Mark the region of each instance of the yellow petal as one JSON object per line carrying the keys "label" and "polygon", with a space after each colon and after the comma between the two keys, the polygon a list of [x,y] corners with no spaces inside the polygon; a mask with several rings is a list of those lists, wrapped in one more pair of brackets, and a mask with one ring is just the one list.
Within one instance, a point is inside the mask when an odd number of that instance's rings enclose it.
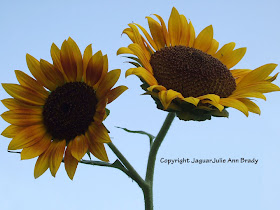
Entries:
{"label": "yellow petal", "polygon": [[234,98],[251,98],[249,97],[259,98],[261,99],[266,100],[266,98],[262,93],[258,92],[245,92],[243,93],[233,92],[233,94],[229,97]]}
{"label": "yellow petal", "polygon": [[96,111],[94,117],[94,121],[95,123],[99,123],[99,124],[103,122],[105,120],[106,116],[106,114],[105,109],[102,111]]}
{"label": "yellow petal", "polygon": [[270,63],[272,64],[267,64],[260,67],[252,71],[245,75],[239,83],[238,86],[240,88],[245,86],[251,83],[255,83],[260,82],[266,79],[273,71],[277,66],[277,64]]}
{"label": "yellow petal", "polygon": [[66,152],[65,150],[65,155],[64,159],[65,169],[67,173],[69,178],[72,180],[73,180],[74,175],[76,171],[77,166],[79,161],[71,155],[71,151],[67,146]]}
{"label": "yellow petal", "polygon": [[67,78],[67,81],[73,82],[76,81],[77,75],[77,64],[75,58],[73,54],[72,49],[66,40],[62,43],[60,54],[61,63],[63,68],[63,70]]}
{"label": "yellow petal", "polygon": [[34,108],[32,109],[16,109],[4,112],[1,116],[5,121],[11,124],[18,126],[28,126],[36,124],[41,124],[43,120],[42,113],[42,108]]}
{"label": "yellow petal", "polygon": [[145,56],[145,54],[141,48],[138,44],[131,44],[127,47],[134,52],[132,53],[134,54],[139,58],[141,62],[148,71],[152,72],[152,68],[150,63],[149,60],[150,58]]}
{"label": "yellow petal", "polygon": [[51,147],[50,157],[49,162],[49,167],[52,175],[54,178],[59,168],[62,161],[66,144],[66,141],[64,140],[62,141],[54,141],[52,142],[50,147]]}
{"label": "yellow petal", "polygon": [[[138,24],[134,24],[137,25],[139,27],[149,42],[152,47],[157,51],[159,49],[156,44],[154,40],[153,39],[145,29],[145,28]],[[165,44],[165,39],[164,42]]]}
{"label": "yellow petal", "polygon": [[77,66],[77,76],[76,81],[80,81],[82,80],[83,72],[83,64],[82,55],[80,50],[78,46],[74,40],[70,37],[69,37],[67,41],[72,50]]}
{"label": "yellow petal", "polygon": [[103,56],[101,51],[99,51],[93,55],[89,61],[87,66],[86,73],[86,77],[84,78],[86,83],[91,86],[95,85],[99,80],[101,77],[103,69]]}
{"label": "yellow petal", "polygon": [[165,110],[168,109],[169,105],[171,104],[172,100],[180,96],[181,96],[181,94],[173,90],[168,90],[166,91],[161,91],[159,94],[159,98],[163,106],[163,107]]}
{"label": "yellow petal", "polygon": [[170,38],[171,44],[172,46],[179,45],[181,37],[181,20],[180,15],[175,7],[173,7],[171,13],[168,23],[168,30]]}
{"label": "yellow petal", "polygon": [[165,40],[161,25],[156,21],[152,18],[150,17],[146,17],[148,21],[150,31],[154,41],[157,47],[156,51],[157,50],[158,50],[164,47],[165,47]]}
{"label": "yellow petal", "polygon": [[15,70],[15,73],[18,80],[21,85],[25,87],[29,88],[35,91],[39,94],[42,95],[43,98],[47,98],[49,94],[43,87],[42,85],[41,85],[35,80],[23,72],[19,70]]}
{"label": "yellow petal", "polygon": [[53,43],[51,47],[51,55],[53,62],[54,66],[64,75],[64,78],[66,78],[66,76],[63,70],[63,69],[60,58],[60,49]]}
{"label": "yellow petal", "polygon": [[103,161],[108,162],[109,162],[109,160],[103,143],[101,143],[93,141],[89,141],[89,151],[97,158]]}
{"label": "yellow petal", "polygon": [[204,52],[206,52],[210,47],[212,43],[213,37],[213,29],[212,25],[211,25],[207,27],[200,32],[195,40],[194,47],[194,48],[199,49]]}
{"label": "yellow petal", "polygon": [[220,97],[218,95],[212,94],[206,94],[208,95],[204,95],[197,98],[201,100],[205,99],[209,99],[214,102],[218,104],[219,104],[220,100]]}
{"label": "yellow petal", "polygon": [[165,40],[166,46],[170,46],[171,42],[170,44],[170,39],[169,34],[166,27],[165,23],[162,18],[162,17],[156,14],[154,14],[159,20],[161,23],[163,34],[165,38]]}
{"label": "yellow petal", "polygon": [[235,43],[233,42],[229,42],[231,43],[226,44],[215,54],[212,56],[220,60],[228,54],[232,52],[235,46]]}
{"label": "yellow petal", "polygon": [[166,91],[167,90],[164,86],[160,85],[152,85],[154,86],[150,86],[150,87],[146,89],[151,92],[154,90],[161,91]]}
{"label": "yellow petal", "polygon": [[55,88],[64,84],[65,82],[63,74],[56,68],[51,64],[47,61],[42,59],[40,61],[40,67],[42,71],[46,77],[47,78],[55,84]]}
{"label": "yellow petal", "polygon": [[127,70],[125,75],[126,77],[133,74],[139,77],[149,84],[150,86],[154,85],[158,85],[158,84],[155,78],[154,77],[149,71],[142,67],[137,67],[139,68],[132,68]]}
{"label": "yellow petal", "polygon": [[89,128],[88,133],[89,131],[89,136],[92,138],[87,140],[92,141],[93,141],[101,143],[107,143],[111,142],[111,140],[108,134],[108,132],[106,128],[103,124],[99,124],[93,123],[92,124]]}
{"label": "yellow petal", "polygon": [[29,69],[31,73],[36,79],[38,82],[39,83],[44,86],[50,90],[54,90],[56,86],[53,82],[46,78],[46,77],[43,73],[40,67],[40,65],[39,61],[32,56],[28,54],[26,54],[26,61]]}
{"label": "yellow petal", "polygon": [[105,110],[108,100],[106,97],[101,98],[100,101],[99,99],[97,104],[96,107],[96,111],[105,111]]}
{"label": "yellow petal", "polygon": [[189,40],[190,39],[189,26],[188,22],[185,16],[184,15],[180,15],[182,28],[181,30],[181,34],[180,45],[187,46],[188,46]]}
{"label": "yellow petal", "polygon": [[220,100],[220,104],[224,106],[231,107],[236,109],[242,112],[248,117],[248,108],[245,104],[240,101],[236,99],[228,98],[221,98]]}
{"label": "yellow petal", "polygon": [[134,36],[133,31],[131,28],[128,28],[124,29],[122,34],[126,34],[131,40],[133,43],[136,43]]}
{"label": "yellow petal", "polygon": [[83,57],[83,79],[85,79],[86,75],[85,76],[86,72],[86,71],[88,63],[92,56],[92,46],[91,44],[87,46],[84,52]]}
{"label": "yellow petal", "polygon": [[244,56],[246,52],[246,48],[239,48],[235,50],[225,56],[221,59],[221,62],[226,65],[228,69],[229,69],[236,65]]}
{"label": "yellow petal", "polygon": [[253,70],[247,69],[233,69],[235,70],[230,70],[230,71],[234,78],[244,77],[245,75],[252,71]]}
{"label": "yellow petal", "polygon": [[44,153],[39,156],[36,162],[34,170],[34,175],[35,179],[39,177],[49,168],[49,164],[50,154],[51,150],[50,150],[52,143],[49,148]]}
{"label": "yellow petal", "polygon": [[190,37],[188,45],[189,47],[193,47],[193,45],[195,41],[195,31],[191,21],[189,23],[189,37]]}
{"label": "yellow petal", "polygon": [[202,103],[208,103],[214,106],[221,112],[224,108],[225,107],[220,104],[210,100],[201,100]]}
{"label": "yellow petal", "polygon": [[44,105],[46,97],[44,97],[36,92],[28,88],[24,87],[20,85],[14,84],[3,84],[2,82],[2,85],[6,92],[11,96],[18,100],[31,105]]}
{"label": "yellow petal", "polygon": [[4,106],[10,110],[17,109],[25,109],[25,108],[29,109],[38,108],[38,106],[34,106],[26,104],[20,101],[13,98],[6,98],[8,99],[4,99],[0,102],[2,102]]}
{"label": "yellow petal", "polygon": [[243,98],[239,99],[237,99],[247,106],[248,110],[253,113],[259,114],[260,116],[261,111],[259,107],[253,102],[249,99]]}
{"label": "yellow petal", "polygon": [[117,54],[117,55],[124,54],[133,54],[134,56],[134,52],[128,48],[126,47],[122,47],[118,49]]}
{"label": "yellow petal", "polygon": [[277,91],[280,91],[280,88],[276,85],[266,81],[261,81],[263,82],[259,82],[247,85],[248,86],[241,87],[237,86],[237,89],[232,93],[235,94],[242,94],[250,92],[258,92],[265,93]]}
{"label": "yellow petal", "polygon": [[28,147],[36,143],[42,139],[45,136],[46,132],[46,131],[43,125],[34,125],[25,128],[22,130],[13,138],[8,147],[8,150],[14,150],[21,149],[25,147]]}
{"label": "yellow petal", "polygon": [[207,51],[207,54],[212,55],[214,55],[218,49],[219,45],[219,41],[218,43],[215,39],[212,39],[212,41],[211,45]]}
{"label": "yellow petal", "polygon": [[14,138],[18,133],[22,131],[25,127],[15,126],[16,125],[11,125],[7,127],[1,134],[2,135],[5,137],[10,138]]}
{"label": "yellow petal", "polygon": [[183,100],[184,101],[192,104],[196,106],[197,106],[200,100],[200,99],[192,97],[188,97],[181,100]]}
{"label": "yellow petal", "polygon": [[80,135],[80,136],[75,137],[75,139],[70,141],[68,145],[69,149],[70,148],[72,156],[78,160],[79,162],[88,150],[88,145],[87,140],[84,135]]}
{"label": "yellow petal", "polygon": [[98,100],[98,102],[96,106],[96,110],[93,118],[94,122],[94,123],[99,124],[100,124],[104,121],[107,116],[106,114],[106,110],[105,110],[108,100],[108,98],[106,97],[101,98],[103,99]]}
{"label": "yellow petal", "polygon": [[168,23],[168,29],[171,45],[172,46],[179,45],[180,43],[181,38],[182,24],[180,15],[175,7],[173,7],[171,13]]}
{"label": "yellow petal", "polygon": [[273,76],[268,76],[266,79],[266,81],[271,82],[273,82],[278,76],[279,72],[277,73]]}
{"label": "yellow petal", "polygon": [[147,49],[145,45],[143,40],[144,40],[136,26],[132,24],[128,24],[131,29],[132,29],[135,40],[135,43],[139,45],[147,58],[149,58],[150,54]]}
{"label": "yellow petal", "polygon": [[127,87],[122,85],[123,86],[119,86],[111,90],[108,94],[108,103],[110,103],[120,96],[122,93],[128,89]]}
{"label": "yellow petal", "polygon": [[97,89],[99,85],[104,78],[108,72],[108,57],[109,56],[105,55],[103,57],[103,66],[102,73],[99,80],[93,87],[95,89]]}
{"label": "yellow petal", "polygon": [[36,157],[40,155],[48,149],[51,143],[51,139],[52,137],[48,134],[46,134],[41,140],[32,145],[28,147],[24,147],[21,153],[21,160],[28,159],[30,159]]}
{"label": "yellow petal", "polygon": [[110,90],[115,84],[118,81],[121,71],[120,69],[115,69],[117,70],[113,70],[107,73],[103,80],[101,82],[96,92],[97,97],[100,98],[104,97]]}

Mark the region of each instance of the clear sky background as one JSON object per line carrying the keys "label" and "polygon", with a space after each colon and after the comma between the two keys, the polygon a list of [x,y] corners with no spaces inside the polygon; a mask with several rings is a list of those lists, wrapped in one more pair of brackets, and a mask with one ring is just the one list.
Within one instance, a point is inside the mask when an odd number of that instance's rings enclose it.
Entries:
{"label": "clear sky background", "polygon": [[[152,99],[148,96],[140,96],[143,92],[138,78],[134,76],[124,78],[125,70],[131,67],[122,56],[116,56],[117,48],[131,44],[127,36],[121,36],[122,30],[132,21],[148,28],[145,17],[155,13],[161,15],[167,22],[173,5],[192,22],[197,33],[210,24],[214,26],[214,38],[220,42],[220,46],[229,42],[236,42],[236,47],[247,47],[247,54],[235,68],[246,68],[253,69],[267,63],[280,63],[280,21],[279,1],[275,0],[228,0],[197,1],[183,0],[170,1],[164,0],[118,1],[110,0],[99,1],[91,0],[7,1],[1,0],[0,5],[0,61],[1,83],[17,83],[13,70],[18,69],[29,74],[25,59],[26,52],[38,59],[42,58],[51,61],[50,48],[53,42],[60,46],[63,41],[71,36],[83,51],[87,45],[92,43],[94,52],[100,50],[109,57],[109,69],[122,68],[122,73],[118,85],[126,85],[130,88],[119,98],[107,107],[112,111],[105,123],[109,130],[113,141],[142,176],[145,175],[149,146],[147,137],[128,133],[114,127],[119,126],[137,130],[144,130],[156,135],[168,113],[157,109]],[[156,163],[154,189],[155,210],[184,210],[188,209],[195,210],[209,209],[222,210],[243,210],[247,209],[262,210],[280,210],[280,138],[279,134],[280,102],[280,93],[271,93],[266,95],[267,101],[256,101],[262,111],[261,115],[250,114],[249,119],[240,112],[229,107],[230,117],[227,119],[215,118],[211,121],[199,122],[185,122],[176,118],[160,149]],[[79,164],[73,182],[69,179],[62,163],[55,179],[48,171],[35,181],[33,174],[36,159],[20,161],[20,155],[8,153],[6,148],[11,140],[0,136],[0,210],[78,210],[82,209],[93,210],[144,210],[142,190],[120,171],[108,168]],[[160,162],[161,158],[173,159],[180,158],[257,158],[259,164],[178,164],[168,165]],[[0,128],[1,132],[9,125],[0,118]],[[107,146],[108,158],[113,162],[116,158]],[[1,87],[0,92],[0,99],[9,97]],[[1,103],[0,113],[7,111]]]}

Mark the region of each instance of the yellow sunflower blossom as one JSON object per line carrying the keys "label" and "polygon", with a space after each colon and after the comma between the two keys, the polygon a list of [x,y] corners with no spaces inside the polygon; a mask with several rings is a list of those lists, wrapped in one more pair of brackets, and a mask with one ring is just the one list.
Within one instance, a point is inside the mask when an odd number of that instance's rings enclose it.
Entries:
{"label": "yellow sunflower blossom", "polygon": [[135,75],[139,77],[143,83],[142,87],[146,92],[145,94],[151,95],[157,104],[157,108],[171,112],[175,112],[180,119],[201,121],[209,119],[213,116],[228,117],[228,113],[225,108],[231,107],[241,111],[248,117],[249,112],[260,114],[260,108],[253,102],[251,98],[257,98],[266,99],[263,93],[266,93],[280,90],[278,86],[272,83],[276,78],[278,74],[274,75],[273,77],[269,76],[277,65],[272,63],[264,65],[253,70],[245,69],[231,69],[245,56],[246,48],[241,48],[235,49],[235,43],[233,42],[226,44],[219,49],[219,44],[213,37],[213,29],[212,25],[205,28],[196,36],[194,28],[191,21],[188,21],[184,15],[179,14],[175,7],[173,8],[167,26],[161,17],[155,14],[158,21],[151,17],[147,17],[150,34],[141,25],[134,23],[128,24],[129,28],[127,28],[122,32],[130,38],[133,43],[126,47],[121,47],[116,54],[133,54],[128,58],[132,59],[130,63],[137,67],[126,70],[126,76]]}
{"label": "yellow sunflower blossom", "polygon": [[97,158],[103,161],[109,161],[103,144],[111,142],[110,138],[106,129],[102,122],[106,117],[106,105],[114,100],[128,88],[122,85],[112,89],[121,74],[119,69],[108,72],[108,62],[107,55],[103,55],[101,51],[99,51],[93,55],[92,50],[92,46],[88,45],[85,50],[83,56],[74,40],[70,38],[64,41],[60,49],[53,43],[51,49],[52,64],[47,61],[42,59],[39,61],[30,55],[26,54],[26,59],[28,67],[35,80],[23,72],[18,70],[15,71],[19,84],[2,84],[6,91],[12,98],[2,100],[2,103],[10,110],[5,112],[1,115],[4,120],[11,124],[2,133],[2,135],[12,139],[7,150],[15,150],[22,149],[21,154],[21,159],[30,159],[39,156],[35,165],[34,176],[36,178],[40,176],[49,168],[52,175],[55,176],[64,157],[65,169],[70,179],[73,179],[78,163],[88,150]]}

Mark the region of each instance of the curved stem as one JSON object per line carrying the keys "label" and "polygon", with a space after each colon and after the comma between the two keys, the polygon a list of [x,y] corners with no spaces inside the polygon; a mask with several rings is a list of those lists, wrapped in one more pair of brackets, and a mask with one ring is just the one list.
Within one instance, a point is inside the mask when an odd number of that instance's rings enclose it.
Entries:
{"label": "curved stem", "polygon": [[150,151],[148,160],[146,176],[145,180],[149,187],[146,190],[146,192],[143,190],[145,198],[145,209],[148,210],[153,210],[153,184],[154,172],[155,164],[157,153],[161,144],[163,141],[175,117],[175,113],[171,112],[167,115],[167,116],[158,134],[153,143]]}
{"label": "curved stem", "polygon": [[127,169],[130,173],[132,179],[135,180],[142,190],[147,187],[147,184],[142,178],[136,171],[133,167],[128,161],[117,148],[111,141],[108,145],[110,148],[112,150],[122,163]]}

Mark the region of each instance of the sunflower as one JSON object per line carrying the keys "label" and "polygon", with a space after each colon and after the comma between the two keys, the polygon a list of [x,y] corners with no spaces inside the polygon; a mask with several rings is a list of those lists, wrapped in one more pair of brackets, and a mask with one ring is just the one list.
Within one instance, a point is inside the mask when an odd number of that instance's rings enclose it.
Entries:
{"label": "sunflower", "polygon": [[[159,109],[165,110],[171,112],[176,112],[179,118],[185,120],[194,120],[201,121],[209,119],[213,116],[228,117],[227,107],[231,107],[241,111],[248,117],[249,112],[260,114],[260,109],[251,99],[256,98],[266,99],[263,93],[275,91],[280,91],[279,87],[271,83],[276,79],[277,73],[274,77],[269,76],[276,67],[276,64],[267,64],[253,70],[247,69],[231,69],[242,59],[246,52],[246,48],[241,48],[235,49],[235,43],[231,42],[223,46],[218,50],[219,44],[213,37],[213,29],[212,25],[205,28],[196,36],[194,28],[191,21],[188,22],[185,16],[178,13],[177,9],[173,7],[168,23],[168,30],[164,21],[159,15],[155,15],[159,22],[151,17],[147,17],[149,27],[151,35],[140,24],[128,24],[129,28],[127,28],[122,32],[130,38],[133,43],[126,47],[121,47],[116,54],[132,54],[130,63],[137,67],[126,70],[126,76],[135,75],[139,77],[143,83],[142,87],[155,101]],[[138,31],[142,30],[142,34]]]}
{"label": "sunflower", "polygon": [[2,135],[12,139],[8,146],[8,150],[15,150],[22,149],[21,154],[21,159],[30,159],[39,156],[35,165],[34,176],[36,178],[40,176],[49,168],[52,175],[55,176],[64,157],[65,169],[70,179],[73,179],[78,163],[84,155],[88,152],[92,153],[95,157],[103,161],[109,161],[103,144],[111,142],[108,132],[102,122],[106,118],[107,114],[106,104],[111,102],[128,88],[122,85],[112,89],[121,74],[119,69],[108,72],[108,62],[107,55],[103,55],[100,50],[92,56],[92,46],[88,45],[85,50],[83,56],[74,40],[70,38],[64,41],[60,49],[53,43],[51,49],[52,64],[42,59],[39,61],[30,55],[26,54],[26,59],[28,67],[35,80],[23,72],[18,70],[15,71],[19,84],[2,84],[6,91],[12,98],[2,100],[3,104],[10,110],[1,115],[4,120],[11,124],[2,133]]}

